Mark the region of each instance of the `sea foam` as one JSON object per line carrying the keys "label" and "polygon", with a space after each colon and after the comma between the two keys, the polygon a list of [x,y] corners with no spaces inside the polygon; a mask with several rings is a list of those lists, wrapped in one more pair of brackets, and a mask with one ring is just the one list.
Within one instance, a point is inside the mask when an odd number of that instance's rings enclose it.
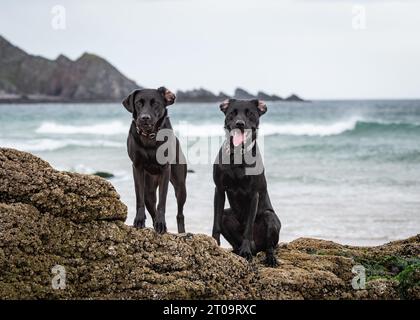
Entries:
{"label": "sea foam", "polygon": [[129,126],[120,121],[112,121],[110,122],[100,123],[89,125],[69,125],[61,124],[53,122],[44,122],[36,129],[36,133],[51,134],[63,134],[67,135],[76,134],[102,135],[127,134]]}
{"label": "sea foam", "polygon": [[[260,127],[259,134],[264,136],[281,135],[306,136],[325,136],[338,135],[350,130],[354,130],[361,119],[359,118],[349,118],[351,119],[324,124],[312,123],[263,123]],[[210,123],[199,125],[194,125],[187,123],[183,123],[174,126],[174,129],[179,136],[194,137],[223,136],[224,134],[223,124],[214,124]]]}
{"label": "sea foam", "polygon": [[350,118],[350,119],[326,124],[306,123],[275,124],[267,123],[261,126],[260,134],[268,136],[273,135],[282,135],[305,136],[325,136],[338,135],[343,133],[347,131],[354,130],[356,126],[361,119],[359,118]]}
{"label": "sea foam", "polygon": [[93,148],[97,147],[106,148],[123,148],[126,144],[117,142],[104,140],[93,140],[65,139],[61,140],[55,139],[35,139],[31,140],[10,140],[0,141],[0,146],[7,148],[12,148],[24,151],[30,152],[53,151],[70,147],[89,147]]}
{"label": "sea foam", "polygon": [[[365,120],[360,117],[351,117],[344,120],[338,120],[327,123],[313,122],[281,122],[277,123],[260,121],[264,122],[260,126],[259,134],[266,136],[280,135],[299,136],[331,136],[358,132],[363,133],[385,131],[390,130],[394,132],[398,130],[418,130],[420,127],[414,124],[392,122],[370,121]],[[69,125],[52,122],[44,122],[34,131],[38,134],[73,135],[127,135],[129,126],[121,121],[112,121],[110,122],[98,123],[90,125]],[[194,124],[184,121],[179,122],[173,121],[173,127],[177,136],[182,137],[212,137],[225,135],[223,123],[214,123],[210,122],[201,124]]]}

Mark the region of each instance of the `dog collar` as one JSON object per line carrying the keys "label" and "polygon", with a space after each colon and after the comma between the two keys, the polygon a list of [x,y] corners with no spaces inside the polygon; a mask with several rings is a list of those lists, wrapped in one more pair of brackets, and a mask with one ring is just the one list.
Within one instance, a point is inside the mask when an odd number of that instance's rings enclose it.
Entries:
{"label": "dog collar", "polygon": [[148,133],[140,129],[135,121],[135,119],[132,119],[133,122],[135,126],[136,130],[136,132],[140,135],[152,140],[156,139],[157,133],[161,128],[166,118],[168,118],[169,117],[165,116],[161,119],[161,122],[159,126],[155,132]]}
{"label": "dog collar", "polygon": [[135,122],[133,118],[134,125],[135,123],[136,131],[139,135],[140,135],[153,140],[154,139],[156,138],[156,134],[155,132],[149,133],[147,133],[140,129]]}

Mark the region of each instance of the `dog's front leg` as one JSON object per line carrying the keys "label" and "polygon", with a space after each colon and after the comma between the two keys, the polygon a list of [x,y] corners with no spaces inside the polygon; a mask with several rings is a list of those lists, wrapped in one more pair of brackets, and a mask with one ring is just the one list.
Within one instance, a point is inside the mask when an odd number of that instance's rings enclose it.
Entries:
{"label": "dog's front leg", "polygon": [[216,187],[215,189],[214,204],[214,220],[212,233],[212,237],[216,240],[218,245],[220,245],[221,222],[221,221],[224,209],[225,201],[225,192]]}
{"label": "dog's front leg", "polygon": [[136,198],[136,216],[134,222],[134,227],[139,228],[145,228],[145,223],[146,217],[145,210],[144,193],[145,177],[144,170],[142,166],[136,167],[133,164],[133,172],[135,188]]}
{"label": "dog's front leg", "polygon": [[252,197],[248,214],[246,220],[245,229],[243,235],[243,239],[241,247],[239,253],[239,255],[249,260],[253,259],[252,258],[252,252],[255,248],[255,244],[253,240],[253,232],[254,224],[258,207],[259,193],[255,193]]}
{"label": "dog's front leg", "polygon": [[170,178],[170,169],[172,168],[168,164],[164,170],[163,170],[159,180],[159,200],[157,208],[157,215],[154,224],[154,228],[157,233],[162,234],[166,232],[167,230],[165,217],[166,205],[166,200],[168,191],[168,187]]}

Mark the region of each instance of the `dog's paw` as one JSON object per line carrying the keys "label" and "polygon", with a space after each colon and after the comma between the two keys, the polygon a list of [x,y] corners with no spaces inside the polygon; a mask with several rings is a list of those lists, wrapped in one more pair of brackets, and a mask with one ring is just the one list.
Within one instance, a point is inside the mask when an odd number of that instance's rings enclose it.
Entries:
{"label": "dog's paw", "polygon": [[178,223],[177,227],[178,229],[178,233],[181,234],[185,233],[185,227],[183,223],[182,224]]}
{"label": "dog's paw", "polygon": [[218,246],[220,246],[220,234],[218,233],[213,233],[212,236],[216,241]]}
{"label": "dog's paw", "polygon": [[240,250],[239,255],[249,261],[252,261],[253,256],[252,255],[251,250]]}
{"label": "dog's paw", "polygon": [[157,233],[159,234],[163,234],[167,232],[166,222],[162,221],[164,222],[156,221],[154,224],[154,228]]}
{"label": "dog's paw", "polygon": [[144,228],[145,228],[145,218],[135,218],[133,225],[134,227],[139,229]]}
{"label": "dog's paw", "polygon": [[250,242],[244,240],[241,247],[239,251],[239,255],[249,261],[251,261],[253,257],[251,250]]}
{"label": "dog's paw", "polygon": [[264,261],[264,263],[267,267],[271,267],[274,268],[278,266],[279,264],[275,256],[273,255],[267,255]]}

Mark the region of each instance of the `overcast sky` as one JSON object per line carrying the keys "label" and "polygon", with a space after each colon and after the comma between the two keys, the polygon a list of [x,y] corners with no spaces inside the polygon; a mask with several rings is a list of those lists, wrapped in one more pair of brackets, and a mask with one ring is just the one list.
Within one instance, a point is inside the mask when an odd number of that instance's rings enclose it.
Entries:
{"label": "overcast sky", "polygon": [[[189,0],[64,0],[46,1],[0,0],[0,33],[14,44],[31,53],[55,59],[61,52],[74,60],[86,51],[97,54],[107,59],[127,76],[143,86],[156,87],[163,85],[175,90],[200,87],[231,93],[237,85],[256,93],[259,89],[284,96],[295,92],[306,98],[420,98],[420,0],[386,1],[364,0]],[[66,8],[66,29],[56,30],[51,27],[53,16],[51,10],[57,4]],[[354,5],[365,4],[366,17],[364,30],[360,9]]]}

